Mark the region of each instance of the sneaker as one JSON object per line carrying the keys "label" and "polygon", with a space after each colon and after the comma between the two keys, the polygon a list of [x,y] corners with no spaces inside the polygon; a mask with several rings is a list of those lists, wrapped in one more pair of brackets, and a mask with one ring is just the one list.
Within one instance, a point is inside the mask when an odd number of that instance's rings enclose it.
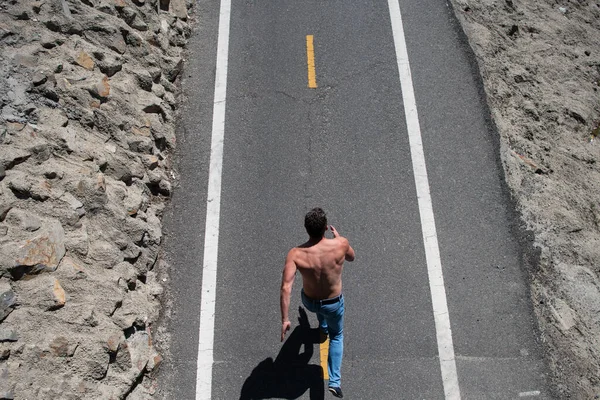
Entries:
{"label": "sneaker", "polygon": [[335,397],[339,398],[343,398],[343,396],[342,391],[340,387],[328,387],[329,392],[331,392]]}

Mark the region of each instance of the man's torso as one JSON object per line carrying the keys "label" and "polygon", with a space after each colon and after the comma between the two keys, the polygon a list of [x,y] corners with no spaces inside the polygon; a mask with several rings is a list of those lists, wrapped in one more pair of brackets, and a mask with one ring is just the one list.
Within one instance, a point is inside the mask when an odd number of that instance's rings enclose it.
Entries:
{"label": "man's torso", "polygon": [[341,277],[346,250],[343,242],[339,239],[330,239],[324,238],[319,242],[310,246],[308,242],[300,246],[293,249],[294,253],[294,261],[303,278],[303,287],[305,295],[312,299],[325,299],[335,297],[341,294],[342,286],[342,282]]}

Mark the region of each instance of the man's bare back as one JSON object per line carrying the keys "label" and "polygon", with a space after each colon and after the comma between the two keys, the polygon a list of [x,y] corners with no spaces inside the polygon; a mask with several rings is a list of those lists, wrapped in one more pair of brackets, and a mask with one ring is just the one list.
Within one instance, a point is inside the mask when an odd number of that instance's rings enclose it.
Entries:
{"label": "man's bare back", "polygon": [[292,259],[303,278],[303,287],[305,295],[313,299],[326,299],[335,297],[340,295],[342,290],[342,282],[341,278],[344,260],[352,261],[354,258],[354,252],[346,238],[339,236],[335,228],[331,227],[334,237],[333,239],[323,238],[317,242],[310,240],[303,244],[291,250],[288,257]]}

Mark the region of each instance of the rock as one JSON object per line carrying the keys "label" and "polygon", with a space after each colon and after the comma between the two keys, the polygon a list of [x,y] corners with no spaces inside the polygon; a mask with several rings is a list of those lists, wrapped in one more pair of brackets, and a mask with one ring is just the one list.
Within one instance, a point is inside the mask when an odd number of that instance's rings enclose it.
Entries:
{"label": "rock", "polygon": [[159,192],[164,195],[166,196],[170,196],[172,189],[171,184],[168,180],[164,179],[162,179],[159,183]]}
{"label": "rock", "polygon": [[169,11],[179,18],[185,20],[188,18],[186,2],[185,0],[170,0],[169,7]]}
{"label": "rock", "polygon": [[83,203],[76,198],[69,192],[65,192],[59,199],[67,203],[71,209],[76,210],[82,209],[84,207]]}
{"label": "rock", "polygon": [[139,34],[135,32],[129,31],[124,31],[123,35],[125,40],[125,43],[130,46],[135,47],[140,47],[145,41],[143,37]]}
{"label": "rock", "polygon": [[137,261],[142,253],[142,251],[139,247],[134,244],[130,243],[126,248],[122,250],[122,254],[124,259],[125,260],[132,263]]}
{"label": "rock", "polygon": [[144,371],[150,360],[155,356],[155,352],[152,346],[152,342],[150,337],[146,331],[136,331],[127,339],[127,343],[133,367],[140,371]]}
{"label": "rock", "polygon": [[157,156],[153,155],[145,155],[141,157],[143,165],[144,165],[146,169],[152,170],[158,166],[159,160]]}
{"label": "rock", "polygon": [[48,181],[41,179],[43,180],[38,180],[32,183],[30,189],[30,196],[34,199],[40,201],[44,201],[51,197],[51,187]]}
{"label": "rock", "polygon": [[58,357],[72,357],[74,354],[79,344],[76,342],[70,341],[66,337],[62,336],[58,336],[53,339],[49,346],[52,354]]}
{"label": "rock", "polygon": [[46,83],[47,79],[47,75],[41,72],[36,72],[32,77],[32,84],[33,82],[34,86],[38,86],[43,84]]}
{"label": "rock", "polygon": [[2,166],[4,176],[6,176],[6,170],[12,169],[13,167],[26,161],[32,155],[29,151],[12,146],[10,150],[0,148],[0,166]]}
{"label": "rock", "polygon": [[41,45],[46,49],[51,49],[63,44],[65,40],[60,37],[60,36],[53,33],[48,32],[44,32],[41,37],[40,42]]}
{"label": "rock", "polygon": [[165,76],[161,75],[159,83],[168,91],[172,93],[175,93],[177,90],[177,86],[175,86],[175,84],[169,81]]}
{"label": "rock", "polygon": [[109,355],[105,353],[106,354],[98,354],[93,358],[89,358],[85,360],[84,369],[84,374],[96,380],[102,380],[106,375],[108,369],[109,361]]}
{"label": "rock", "polygon": [[161,222],[154,209],[149,209],[147,217],[147,236],[148,246],[153,245],[159,245],[162,239],[162,235]]}
{"label": "rock", "polygon": [[121,11],[120,15],[123,20],[129,25],[130,25],[132,21],[136,18],[137,14],[137,13],[133,8],[129,7],[123,7]]}
{"label": "rock", "polygon": [[147,233],[149,228],[148,223],[139,218],[126,218],[122,227],[123,231],[129,236],[134,243],[142,243],[144,237]]}
{"label": "rock", "polygon": [[[103,134],[109,137],[117,137],[122,129],[119,128],[119,124],[115,117],[100,109],[93,109],[93,124],[96,129]],[[97,106],[100,107],[100,105]]]}
{"label": "rock", "polygon": [[20,281],[19,289],[22,293],[22,300],[23,306],[36,307],[45,311],[54,311],[64,306],[66,302],[66,294],[59,281],[54,277],[47,275],[42,275],[32,279]]}
{"label": "rock", "polygon": [[118,72],[122,70],[123,63],[120,58],[112,57],[106,57],[96,63],[101,72],[105,74],[110,78]]}
{"label": "rock", "polygon": [[78,182],[76,193],[75,194],[85,207],[86,212],[90,213],[94,213],[103,208],[108,200],[106,194],[106,187],[103,173],[98,175],[96,178],[85,178]]}
{"label": "rock", "polygon": [[17,8],[9,8],[8,13],[10,15],[16,19],[19,20],[29,20],[30,18],[28,10]]}
{"label": "rock", "polygon": [[81,51],[77,57],[76,62],[76,63],[82,67],[90,71],[94,69],[95,64],[92,58],[86,53],[82,51],[82,53]]}
{"label": "rock", "polygon": [[0,165],[0,181],[2,181],[6,175],[5,167],[2,165]]}
{"label": "rock", "polygon": [[154,185],[158,185],[159,182],[165,178],[166,178],[164,171],[160,170],[151,171],[147,172],[147,176],[149,183]]}
{"label": "rock", "polygon": [[152,154],[152,152],[154,147],[154,143],[152,139],[148,137],[144,136],[134,136],[127,139],[128,146],[130,150],[135,152],[148,154]]}
{"label": "rock", "polygon": [[179,75],[183,69],[183,58],[164,57],[162,65],[163,71],[165,76],[169,82],[174,82]]}
{"label": "rock", "polygon": [[165,90],[163,86],[159,84],[153,84],[151,90],[154,95],[160,98],[163,98],[165,94]]}
{"label": "rock", "polygon": [[13,385],[10,384],[10,376],[7,368],[3,366],[0,370],[0,399],[5,400],[10,400],[14,399],[14,394]]}
{"label": "rock", "polygon": [[52,155],[52,150],[48,142],[42,141],[38,141],[40,142],[34,144],[27,149],[31,154],[31,159],[40,164],[49,159]]}
{"label": "rock", "polygon": [[162,70],[158,67],[150,67],[149,66],[148,71],[154,83],[159,83],[162,75]]}
{"label": "rock", "polygon": [[37,216],[29,212],[29,213],[17,208],[12,208],[6,215],[5,221],[9,224],[18,227],[22,230],[30,232],[34,232],[41,228],[42,223],[41,219]]}
{"label": "rock", "polygon": [[89,93],[94,97],[99,99],[103,102],[106,101],[110,93],[110,85],[106,74],[101,81],[95,84],[88,88]]}
{"label": "rock", "polygon": [[16,304],[16,295],[11,289],[9,285],[0,285],[0,322],[4,320],[13,310]]}
{"label": "rock", "polygon": [[116,353],[119,349],[120,345],[125,342],[125,336],[124,336],[122,331],[120,332],[112,334],[107,340],[106,343],[106,348],[109,353]]}
{"label": "rock", "polygon": [[[4,348],[0,347],[0,361],[2,361],[7,360],[10,356],[11,351],[10,348]],[[2,398],[1,396],[0,399]]]}
{"label": "rock", "polygon": [[71,278],[75,280],[80,279],[84,279],[87,277],[87,273],[82,265],[71,257],[65,256],[60,265],[61,270],[67,273]]}
{"label": "rock", "polygon": [[148,372],[150,372],[156,369],[162,363],[163,359],[161,355],[157,353],[154,354],[154,355],[150,357],[149,361],[146,368]]}
{"label": "rock", "polygon": [[127,189],[127,196],[124,201],[124,205],[126,210],[129,215],[134,215],[138,213],[138,211],[145,210],[148,200],[148,196],[145,195],[142,187],[133,185]]}
{"label": "rock", "polygon": [[140,31],[146,31],[148,30],[148,26],[145,22],[140,15],[136,15],[129,25],[133,28]]}
{"label": "rock", "polygon": [[55,279],[53,287],[54,303],[54,307],[53,305],[52,309],[56,309],[64,306],[66,301],[66,295],[64,290],[57,279]]}
{"label": "rock", "polygon": [[170,125],[162,123],[158,114],[147,114],[146,117],[150,122],[152,136],[154,137],[156,144],[157,148],[162,151],[173,146],[176,142],[175,131]]}
{"label": "rock", "polygon": [[40,128],[52,130],[62,127],[66,127],[68,124],[68,118],[65,113],[65,112],[59,109],[54,109],[46,107],[39,108],[39,120],[38,124]]}
{"label": "rock", "polygon": [[113,244],[106,241],[96,240],[90,244],[89,250],[88,257],[92,260],[98,265],[104,268],[113,268],[117,264],[123,260],[121,253],[117,247]]}
{"label": "rock", "polygon": [[151,137],[151,131],[149,127],[134,127],[136,126],[132,127],[131,132],[135,135],[142,136]]}
{"label": "rock", "polygon": [[162,100],[158,97],[151,93],[147,92],[140,92],[138,97],[138,101],[143,112],[148,113],[161,114],[163,111],[162,104]]}
{"label": "rock", "polygon": [[105,168],[105,173],[115,179],[124,182],[130,185],[134,174],[128,162],[122,158],[117,156],[118,157],[109,157],[107,160],[107,164]]}
{"label": "rock", "polygon": [[6,121],[11,122],[15,122],[23,124],[27,123],[27,120],[18,114],[15,109],[10,106],[4,106],[2,109],[1,117]]}
{"label": "rock", "polygon": [[18,174],[13,174],[8,182],[8,188],[13,192],[15,196],[21,199],[25,199],[31,196],[31,181],[27,178],[25,174],[19,172]]}
{"label": "rock", "polygon": [[174,106],[175,108],[177,102],[176,101],[175,96],[173,95],[174,94],[169,92],[164,95],[163,99],[174,109]]}
{"label": "rock", "polygon": [[131,263],[127,262],[123,262],[115,266],[115,270],[120,276],[126,284],[127,288],[130,290],[135,290],[136,287],[137,275],[135,270]]}
{"label": "rock", "polygon": [[13,207],[14,205],[11,203],[4,202],[0,203],[0,221],[4,221],[9,212]]}
{"label": "rock", "polygon": [[152,91],[153,81],[152,75],[148,71],[144,69],[136,69],[134,70],[130,70],[135,77],[137,81],[139,87],[148,92]]}
{"label": "rock", "polygon": [[111,50],[121,55],[126,54],[128,48],[124,38],[120,33],[117,34],[108,32],[100,31],[93,32],[91,31],[87,31],[86,34],[101,46]]}
{"label": "rock", "polygon": [[15,122],[10,122],[10,121],[6,123],[6,130],[8,133],[15,134],[21,132],[27,125],[23,123]]}
{"label": "rock", "polygon": [[115,358],[114,362],[114,366],[122,371],[128,371],[132,368],[132,364],[131,355],[128,346],[127,342],[123,341],[119,343],[117,352]]}
{"label": "rock", "polygon": [[13,265],[9,270],[14,279],[19,279],[26,274],[33,274],[55,270],[65,254],[64,240],[65,236],[64,231],[61,225],[58,221],[52,221],[44,225],[40,234],[21,245],[15,261]]}
{"label": "rock", "polygon": [[0,328],[0,342],[14,342],[18,341],[19,338],[17,333],[15,330],[3,328]]}

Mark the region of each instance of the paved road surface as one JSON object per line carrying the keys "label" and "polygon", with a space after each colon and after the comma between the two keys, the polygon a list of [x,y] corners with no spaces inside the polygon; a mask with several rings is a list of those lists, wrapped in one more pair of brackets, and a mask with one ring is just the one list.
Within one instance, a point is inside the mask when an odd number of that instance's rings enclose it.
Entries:
{"label": "paved road surface", "polygon": [[[284,258],[289,248],[304,241],[303,214],[313,206],[322,206],[340,233],[349,238],[356,252],[356,262],[345,265],[344,290],[346,301],[345,345],[342,384],[347,399],[447,399],[459,397],[445,395],[410,146],[388,2],[384,0],[339,1],[287,0],[278,1],[232,0],[225,116],[212,379],[212,399],[267,398],[330,398],[320,377],[319,347],[299,329],[283,347],[279,342],[279,288]],[[502,179],[497,144],[468,47],[447,4],[441,0],[400,0],[436,225],[461,399],[550,399],[544,361],[532,312],[515,221]],[[190,43],[184,86],[187,98],[177,153],[181,180],[166,220],[169,236],[165,245],[172,269],[173,316],[168,328],[173,339],[171,356],[162,367],[160,382],[165,399],[197,399],[196,383],[200,305],[215,78],[220,2],[210,0],[198,3],[198,27]],[[314,36],[316,89],[308,89],[306,35]],[[300,278],[296,279],[290,315],[294,323],[298,313]],[[316,328],[316,318],[309,314],[310,327]]]}

